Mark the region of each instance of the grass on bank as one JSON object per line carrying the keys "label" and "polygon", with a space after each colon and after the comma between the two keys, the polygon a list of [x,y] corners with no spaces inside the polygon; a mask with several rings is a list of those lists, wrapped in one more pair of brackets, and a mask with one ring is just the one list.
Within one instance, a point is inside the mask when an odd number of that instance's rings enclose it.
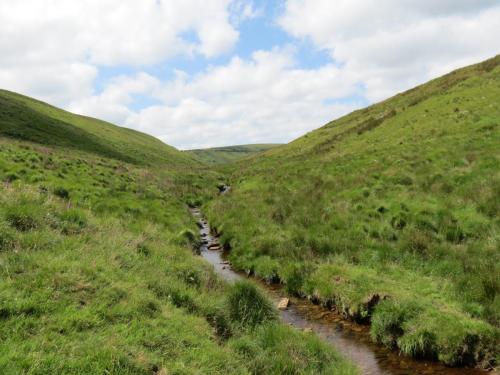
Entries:
{"label": "grass on bank", "polygon": [[[353,374],[356,370],[315,337],[297,332],[270,319],[259,319],[250,327],[240,321],[240,316],[228,314],[234,306],[243,307],[251,316],[255,300],[268,307],[268,317],[276,316],[270,304],[251,286],[230,287],[217,278],[210,266],[192,254],[197,228],[185,205],[205,199],[216,192],[217,175],[166,168],[156,170],[72,149],[55,148],[0,138],[0,373],[5,374],[75,374],[254,374],[265,368],[267,373],[312,374],[320,373]],[[257,357],[248,357],[248,347],[254,349]],[[240,297],[242,287],[248,298]],[[284,342],[273,340],[278,335]]]}
{"label": "grass on bank", "polygon": [[411,356],[436,358],[449,365],[474,365],[490,367],[499,361],[500,289],[500,224],[500,56],[483,63],[462,69],[387,100],[339,119],[289,144],[232,167],[230,176],[231,192],[207,205],[208,217],[221,233],[224,244],[231,249],[231,264],[268,280],[283,282],[290,293],[305,296],[328,307],[336,307],[348,317],[372,324],[372,335],[375,340]]}

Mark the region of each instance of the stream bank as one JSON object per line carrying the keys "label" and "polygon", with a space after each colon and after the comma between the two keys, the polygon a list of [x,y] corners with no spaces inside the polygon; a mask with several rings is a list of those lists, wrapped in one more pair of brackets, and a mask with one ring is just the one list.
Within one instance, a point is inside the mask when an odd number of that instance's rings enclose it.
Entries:
{"label": "stream bank", "polygon": [[[286,296],[280,285],[268,285],[258,280],[254,279],[261,287],[276,306],[286,297],[290,300],[289,306],[283,310],[279,310],[281,321],[298,329],[314,333],[322,339],[330,344],[340,353],[350,360],[360,368],[362,373],[368,375],[411,375],[415,374],[434,375],[483,375],[487,372],[478,369],[450,368],[435,362],[427,361],[422,361],[400,356],[396,353],[372,342],[370,338],[369,327],[346,320],[336,313],[314,304],[307,300]],[[191,213],[195,218],[200,229],[201,243],[199,250],[199,254],[214,267],[215,272],[226,281],[231,282],[248,278],[245,274],[233,270],[216,235],[212,231],[209,224],[198,208],[191,208]]]}

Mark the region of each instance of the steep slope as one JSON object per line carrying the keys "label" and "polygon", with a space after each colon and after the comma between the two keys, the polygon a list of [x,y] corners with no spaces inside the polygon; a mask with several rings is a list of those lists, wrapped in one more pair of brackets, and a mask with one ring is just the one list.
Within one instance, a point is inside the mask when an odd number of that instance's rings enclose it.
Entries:
{"label": "steep slope", "polygon": [[261,153],[280,146],[279,144],[252,144],[248,145],[243,145],[231,146],[189,150],[185,152],[194,156],[205,164],[212,165],[224,164],[237,161],[241,159]]}
{"label": "steep slope", "polygon": [[153,137],[130,129],[124,128],[99,120],[70,113],[31,98],[0,89],[0,135],[36,142],[37,143],[86,151],[136,164],[155,164],[186,165],[194,162],[194,159]]}
{"label": "steep slope", "polygon": [[305,296],[330,308],[336,308],[350,318],[371,324],[371,333],[374,340],[411,356],[436,358],[449,365],[477,365],[487,367],[498,361],[498,348],[500,316],[500,250],[500,55],[480,64],[461,69],[365,109],[354,112],[302,137],[288,145],[234,166],[230,177],[231,191],[207,206],[210,221],[217,226],[227,247],[231,249],[230,258],[234,266],[267,279],[284,283],[289,293]]}

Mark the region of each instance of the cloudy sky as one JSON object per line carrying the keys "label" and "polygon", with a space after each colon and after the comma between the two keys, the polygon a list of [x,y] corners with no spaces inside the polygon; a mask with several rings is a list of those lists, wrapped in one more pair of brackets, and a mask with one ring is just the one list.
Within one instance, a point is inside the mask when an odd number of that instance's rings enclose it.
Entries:
{"label": "cloudy sky", "polygon": [[287,142],[349,111],[380,100],[458,67],[483,60],[500,53],[500,0],[140,0],[0,0],[0,87],[32,96],[75,112],[100,118],[151,134],[181,149],[248,143]]}

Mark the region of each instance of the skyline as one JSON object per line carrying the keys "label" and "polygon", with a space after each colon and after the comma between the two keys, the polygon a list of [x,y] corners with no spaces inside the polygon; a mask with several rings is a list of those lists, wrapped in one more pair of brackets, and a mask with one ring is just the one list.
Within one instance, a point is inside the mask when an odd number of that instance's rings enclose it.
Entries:
{"label": "skyline", "polygon": [[353,110],[376,102],[454,69],[494,56],[500,52],[500,4],[495,1],[394,1],[306,1],[292,0],[275,2],[214,0],[209,2],[197,1],[107,1],[88,0],[70,4],[62,0],[24,1],[4,0],[0,5],[0,87],[35,97],[74,112],[95,117],[148,133],[177,148],[186,149],[253,143],[285,143]]}

